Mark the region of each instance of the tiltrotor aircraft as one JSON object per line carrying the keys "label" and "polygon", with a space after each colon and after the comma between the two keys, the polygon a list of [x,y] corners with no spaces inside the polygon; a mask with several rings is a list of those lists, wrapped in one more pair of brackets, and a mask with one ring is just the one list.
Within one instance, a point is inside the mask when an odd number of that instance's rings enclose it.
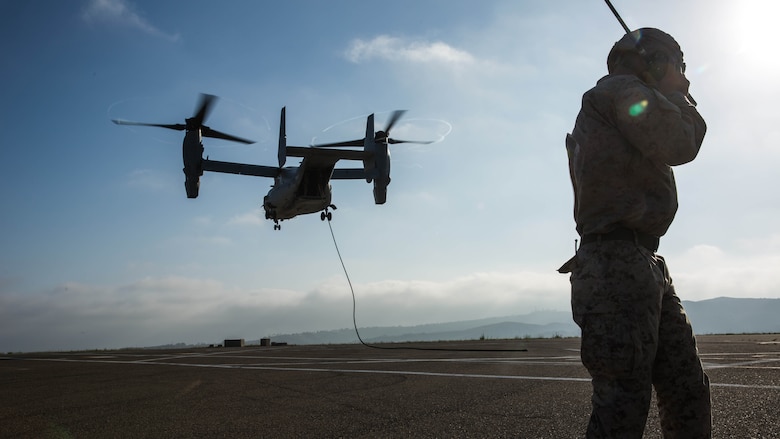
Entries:
{"label": "tiltrotor aircraft", "polygon": [[[176,130],[185,130],[182,152],[184,167],[186,193],[188,198],[198,198],[200,178],[205,171],[274,178],[274,183],[264,199],[263,204],[266,219],[273,220],[275,231],[281,228],[279,222],[300,215],[321,212],[321,220],[333,218],[330,209],[337,209],[332,203],[331,179],[365,179],[368,183],[372,182],[375,204],[385,204],[387,195],[387,187],[390,182],[390,156],[388,145],[402,143],[428,144],[434,142],[396,140],[389,137],[390,131],[406,111],[393,112],[384,130],[374,132],[374,114],[368,115],[365,137],[361,139],[302,147],[286,145],[286,109],[282,107],[278,149],[278,166],[268,166],[218,161],[203,158],[202,137],[217,138],[249,144],[254,142],[217,131],[203,125],[216,99],[213,95],[202,94],[194,116],[185,120],[185,124],[159,124],[135,122],[118,119],[112,119],[115,124],[159,127]],[[363,162],[363,168],[334,168],[338,160],[354,160]],[[287,157],[300,157],[303,161],[296,167],[284,167]],[[344,148],[362,146],[362,150]]]}

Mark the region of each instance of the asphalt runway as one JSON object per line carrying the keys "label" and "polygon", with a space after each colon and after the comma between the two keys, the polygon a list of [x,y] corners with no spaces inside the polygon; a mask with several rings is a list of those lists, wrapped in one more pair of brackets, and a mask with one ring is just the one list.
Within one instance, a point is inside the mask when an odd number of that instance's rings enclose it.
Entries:
{"label": "asphalt runway", "polygon": [[[294,346],[160,350],[130,350],[0,355],[0,438],[175,438],[208,437],[243,438],[341,437],[348,438],[581,438],[590,412],[590,379],[579,359],[579,339],[494,340],[381,346],[450,349],[446,350],[374,349],[359,345]],[[780,438],[780,335],[698,336],[699,348],[712,383],[714,438]],[[645,438],[661,438],[656,408],[652,405]]]}

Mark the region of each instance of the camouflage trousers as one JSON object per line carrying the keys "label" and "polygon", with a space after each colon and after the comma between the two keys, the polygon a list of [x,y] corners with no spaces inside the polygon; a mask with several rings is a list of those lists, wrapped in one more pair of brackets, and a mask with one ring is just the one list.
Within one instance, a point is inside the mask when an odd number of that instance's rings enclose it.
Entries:
{"label": "camouflage trousers", "polygon": [[709,380],[703,370],[691,324],[676,293],[662,257],[630,241],[604,241],[580,246],[571,268],[571,302],[574,320],[582,330],[581,359],[593,379],[592,410],[586,438],[642,438],[654,387],[656,392],[662,430],[665,438],[711,438],[711,406]]}

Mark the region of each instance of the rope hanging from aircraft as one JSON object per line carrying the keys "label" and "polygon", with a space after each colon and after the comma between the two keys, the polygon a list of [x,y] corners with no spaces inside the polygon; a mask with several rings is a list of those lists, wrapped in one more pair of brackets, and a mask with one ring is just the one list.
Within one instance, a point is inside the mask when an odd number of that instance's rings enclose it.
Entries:
{"label": "rope hanging from aircraft", "polygon": [[356,321],[356,297],[354,289],[346,267],[339,249],[335,235],[330,221],[326,221],[328,225],[334,245],[336,251],[351,292],[353,304],[352,315],[354,328],[359,341],[363,345],[369,348],[388,350],[409,350],[432,351],[467,352],[527,352],[526,348],[510,349],[469,349],[465,348],[461,349],[449,348],[418,347],[414,346],[380,346],[367,343],[361,337]]}

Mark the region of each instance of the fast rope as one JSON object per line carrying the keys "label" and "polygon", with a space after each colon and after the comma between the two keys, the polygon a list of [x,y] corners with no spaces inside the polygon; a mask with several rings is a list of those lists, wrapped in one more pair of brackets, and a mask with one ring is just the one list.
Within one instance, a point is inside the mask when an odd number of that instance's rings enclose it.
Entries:
{"label": "fast rope", "polygon": [[526,348],[510,349],[460,349],[424,347],[402,346],[379,346],[366,343],[360,335],[356,321],[356,297],[354,289],[335,237],[331,223],[331,221],[327,221],[334,245],[336,251],[351,292],[353,305],[352,310],[352,315],[353,323],[356,335],[361,344],[367,347],[375,349],[394,350],[413,350],[430,351],[485,352],[527,352]]}

